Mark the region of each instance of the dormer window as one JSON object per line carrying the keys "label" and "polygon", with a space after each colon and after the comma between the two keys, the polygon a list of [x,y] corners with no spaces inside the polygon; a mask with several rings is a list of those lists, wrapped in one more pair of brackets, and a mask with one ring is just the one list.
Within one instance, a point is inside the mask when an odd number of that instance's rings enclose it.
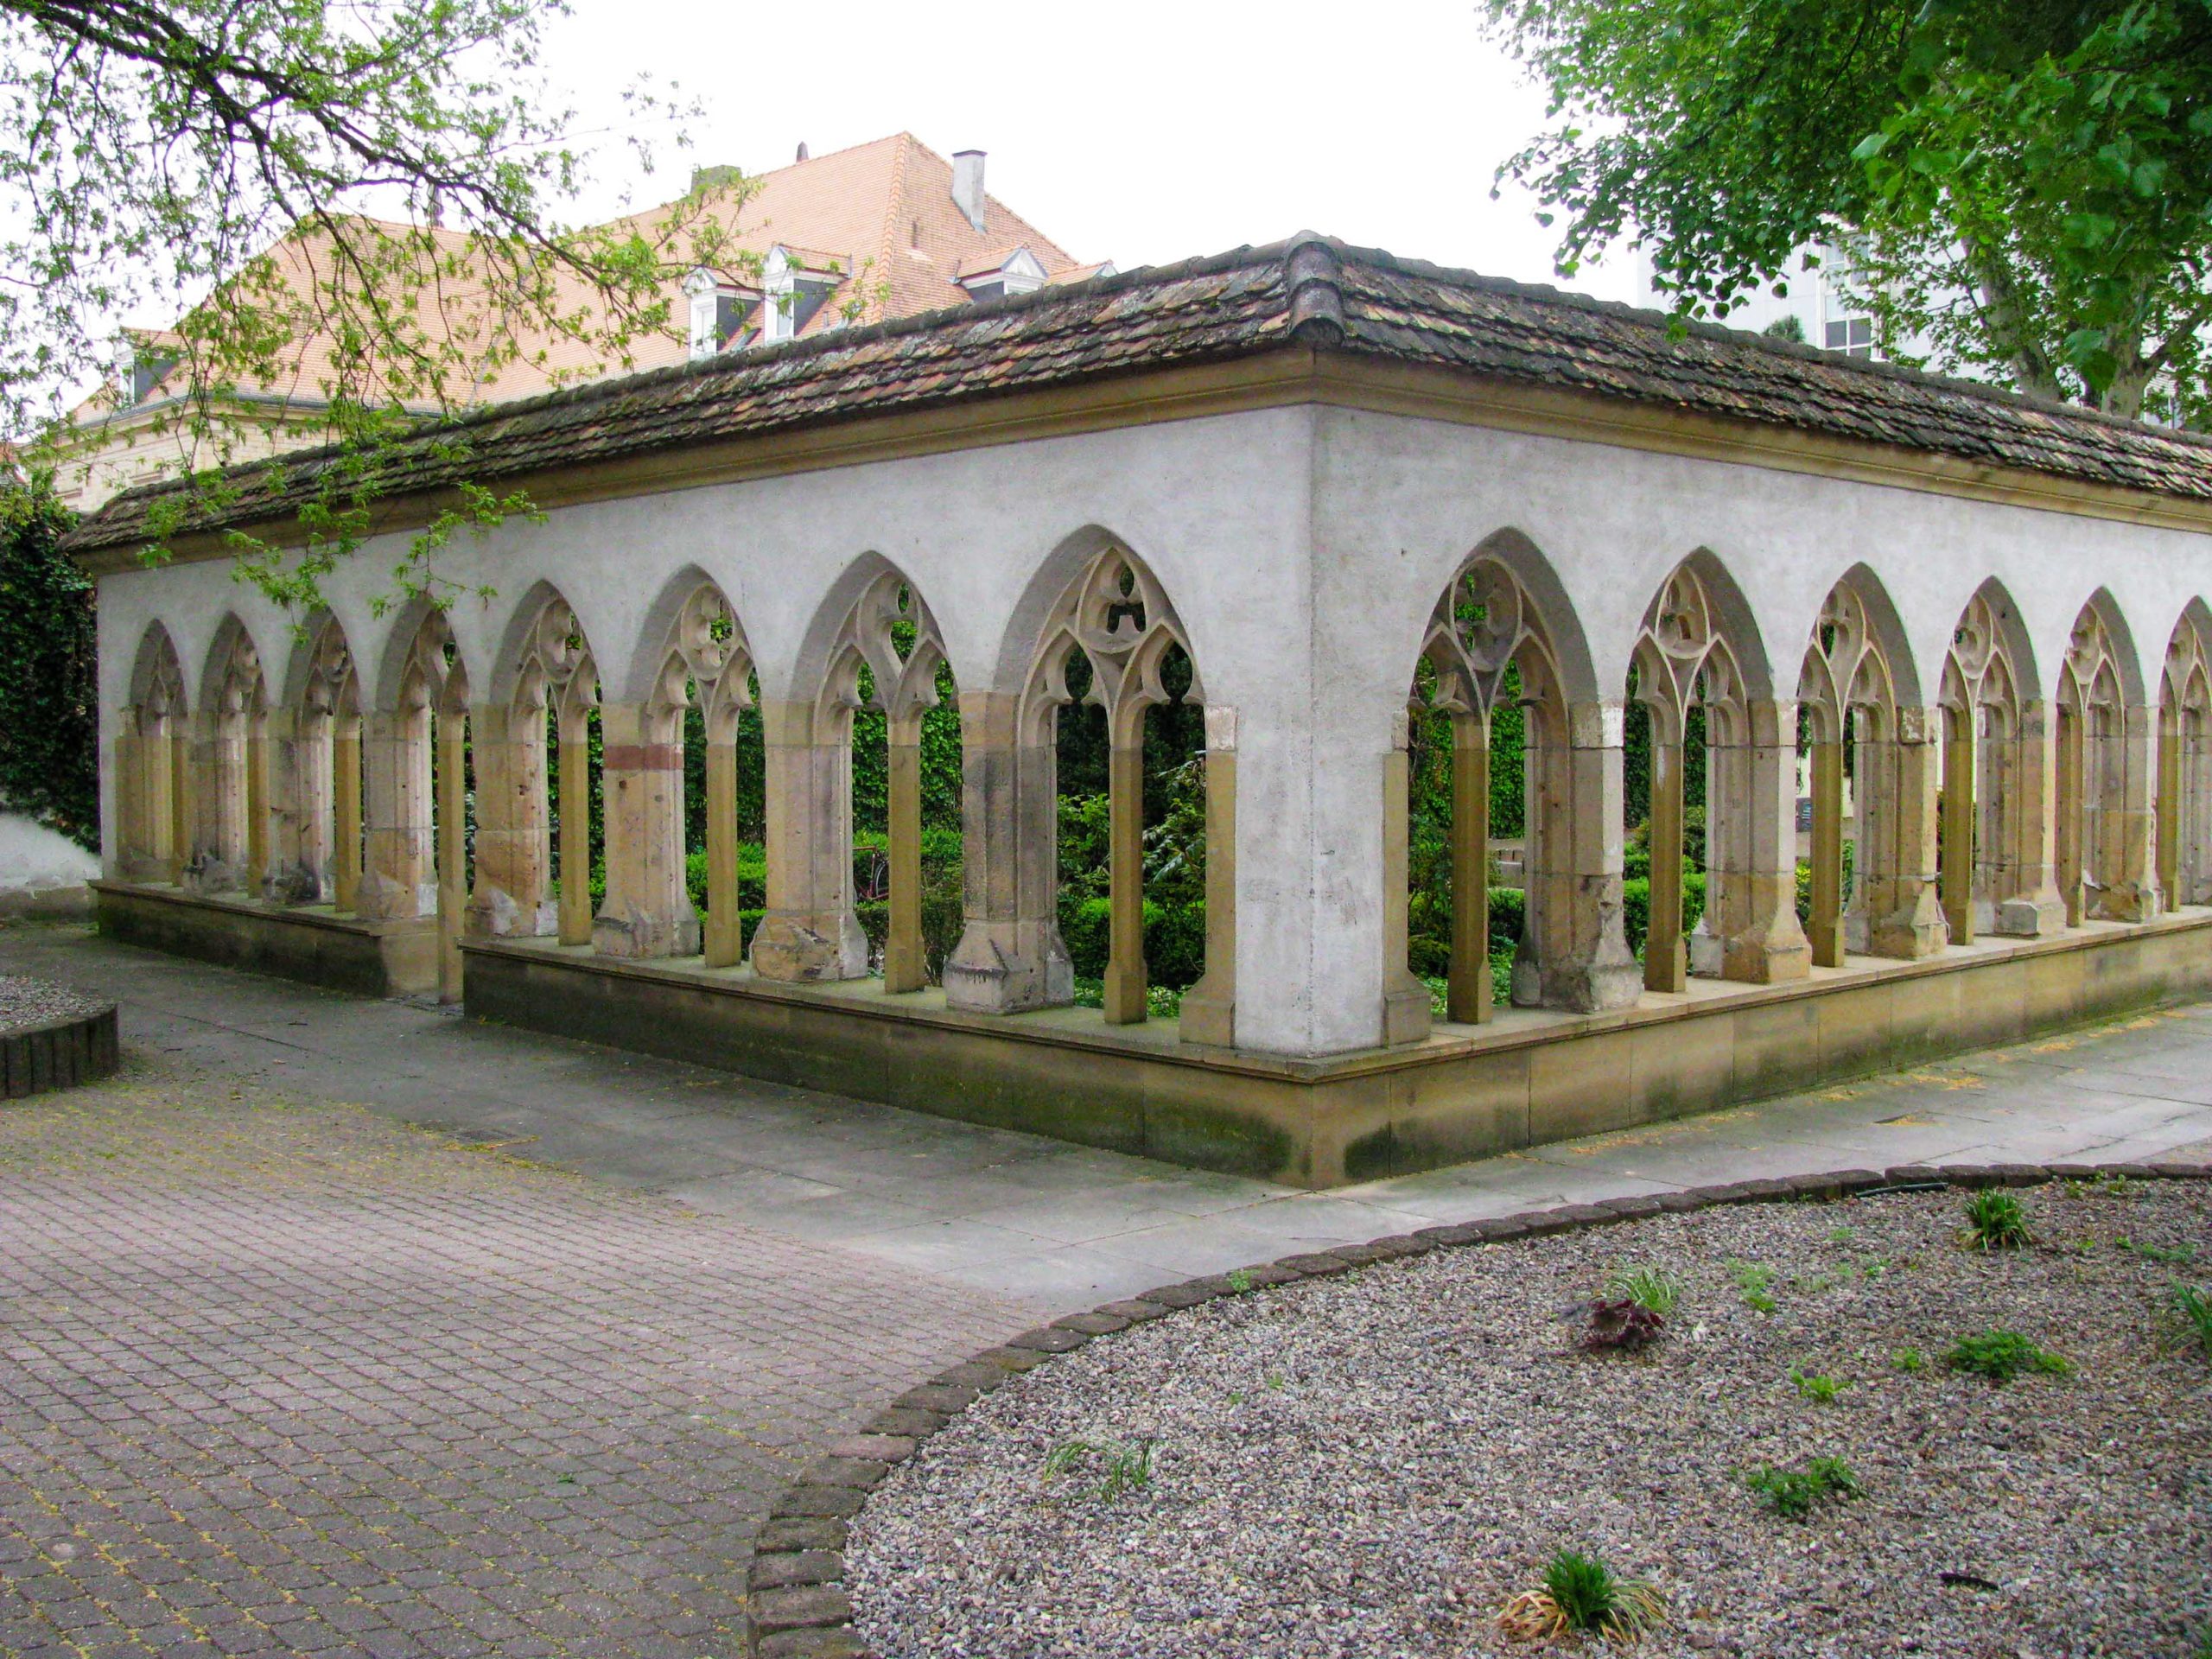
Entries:
{"label": "dormer window", "polygon": [[125,336],[120,352],[119,378],[127,388],[129,403],[133,405],[145,401],[176,365],[180,359],[177,351],[151,340]]}
{"label": "dormer window", "polygon": [[1040,263],[1025,248],[1016,247],[972,257],[962,262],[956,280],[973,300],[979,302],[1033,291],[1045,285],[1047,275]]}
{"label": "dormer window", "polygon": [[798,338],[846,280],[842,264],[833,257],[779,246],[772,249],[762,269],[766,302],[765,340],[772,341]]}
{"label": "dormer window", "polygon": [[703,268],[693,271],[685,280],[684,289],[690,302],[689,355],[694,362],[725,350],[742,329],[747,315],[758,298],[757,293]]}

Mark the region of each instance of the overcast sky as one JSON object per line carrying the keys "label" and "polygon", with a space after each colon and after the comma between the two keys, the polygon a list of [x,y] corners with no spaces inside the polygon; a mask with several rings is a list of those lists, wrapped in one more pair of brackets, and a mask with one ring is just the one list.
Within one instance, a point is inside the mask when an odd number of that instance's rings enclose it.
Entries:
{"label": "overcast sky", "polygon": [[[612,90],[649,71],[705,104],[693,149],[644,184],[613,143],[601,166],[607,187],[626,176],[641,203],[680,194],[694,162],[734,162],[751,173],[788,163],[802,141],[817,155],[907,129],[938,150],[987,149],[988,190],[1083,259],[1110,258],[1127,269],[1315,230],[1397,253],[1529,281],[1552,282],[1552,234],[1536,225],[1528,197],[1489,198],[1495,167],[1541,124],[1542,98],[1484,36],[1471,1],[1393,0],[1311,8],[1133,3],[921,5],[839,0],[817,7],[706,6],[695,0],[572,0],[575,15],[550,27],[546,67],[554,86],[596,120],[612,118]],[[1574,284],[1612,299],[1631,297],[1632,263],[1623,256]],[[607,188],[592,207],[609,213],[620,205]]]}

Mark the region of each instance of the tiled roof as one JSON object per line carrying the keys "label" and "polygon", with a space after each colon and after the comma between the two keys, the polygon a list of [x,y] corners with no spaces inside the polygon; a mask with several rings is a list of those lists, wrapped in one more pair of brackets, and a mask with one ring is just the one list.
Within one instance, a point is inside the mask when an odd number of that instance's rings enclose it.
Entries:
{"label": "tiled roof", "polygon": [[[575,387],[498,408],[404,442],[390,461],[412,488],[503,478],[816,424],[965,402],[1023,390],[1261,353],[1296,340],[1327,351],[1439,366],[1484,380],[1552,388],[1764,426],[1786,428],[2196,500],[2212,500],[2212,441],[1713,327],[1671,332],[1665,316],[1555,291],[1437,268],[1307,235],[1273,246],[1121,274]],[[310,452],[238,471],[227,524],[272,520],[310,497],[327,454]],[[145,537],[148,505],[172,484],[123,494],[68,537],[76,551],[134,543]]]}

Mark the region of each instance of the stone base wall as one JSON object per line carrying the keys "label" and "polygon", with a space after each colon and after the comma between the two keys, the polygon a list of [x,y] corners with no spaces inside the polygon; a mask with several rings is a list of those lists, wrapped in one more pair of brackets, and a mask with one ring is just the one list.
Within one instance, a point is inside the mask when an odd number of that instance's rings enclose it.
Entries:
{"label": "stone base wall", "polygon": [[333,989],[377,996],[435,992],[439,986],[438,938],[435,918],[370,923],[320,908],[276,909],[234,899],[188,893],[171,888],[101,882],[93,883],[98,926],[102,932],[120,940],[232,968],[293,979]]}
{"label": "stone base wall", "polygon": [[117,1007],[111,1005],[88,1014],[0,1033],[0,1098],[16,1099],[74,1086],[112,1075],[119,1067],[119,1038]]}
{"label": "stone base wall", "polygon": [[1672,1118],[2006,1043],[2137,1007],[2212,994],[2212,912],[2193,911],[2145,925],[2097,925],[2048,940],[1984,942],[1918,963],[1853,963],[1783,987],[1695,984],[1690,993],[1597,1015],[1509,1014],[1486,1027],[1445,1027],[1422,1045],[1312,1062],[1183,1047],[1171,1022],[1107,1028],[1088,1010],[984,1017],[948,1009],[938,992],[887,998],[874,981],[841,986],[772,985],[742,970],[615,960],[531,941],[465,944],[467,1009],[473,1015],[887,1103],[1189,1165],[1320,1188],[1440,1166],[1524,1147]]}

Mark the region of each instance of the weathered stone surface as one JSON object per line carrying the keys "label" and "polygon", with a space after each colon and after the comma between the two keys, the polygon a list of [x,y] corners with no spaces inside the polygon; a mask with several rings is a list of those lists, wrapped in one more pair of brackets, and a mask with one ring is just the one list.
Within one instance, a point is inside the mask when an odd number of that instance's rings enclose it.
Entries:
{"label": "weathered stone surface", "polygon": [[748,1589],[754,1593],[777,1589],[838,1582],[844,1575],[843,1554],[833,1549],[756,1554],[748,1571]]}
{"label": "weathered stone surface", "polygon": [[764,1636],[797,1628],[830,1626],[849,1624],[852,1613],[851,1603],[842,1588],[823,1585],[810,1585],[765,1592],[751,1598],[751,1613],[757,1628]]}

